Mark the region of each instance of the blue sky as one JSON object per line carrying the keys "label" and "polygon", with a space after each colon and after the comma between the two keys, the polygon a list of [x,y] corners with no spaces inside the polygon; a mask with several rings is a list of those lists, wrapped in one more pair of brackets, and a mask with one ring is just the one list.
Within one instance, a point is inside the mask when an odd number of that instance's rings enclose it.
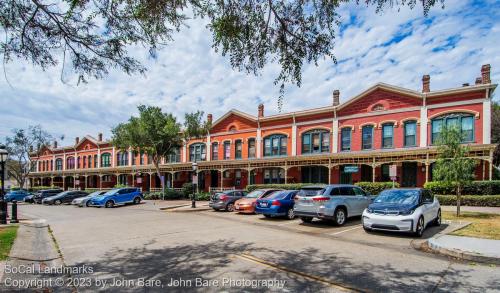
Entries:
{"label": "blue sky", "polygon": [[[156,105],[182,118],[185,112],[200,110],[213,114],[216,119],[232,108],[256,115],[258,103],[264,103],[266,115],[277,113],[277,99],[280,89],[272,83],[279,72],[278,64],[269,64],[257,77],[232,70],[227,59],[211,50],[211,37],[206,28],[204,19],[189,20],[189,26],[175,35],[175,41],[158,53],[157,58],[151,59],[143,48],[132,48],[132,54],[142,60],[148,68],[147,76],[130,76],[114,70],[102,80],[89,80],[89,84],[77,85],[75,76],[69,71],[63,72],[57,67],[44,72],[22,61],[9,62],[5,68],[11,86],[0,76],[0,95],[4,109],[0,118],[0,140],[9,135],[12,128],[24,128],[30,125],[40,124],[55,137],[65,136],[63,145],[72,144],[75,136],[94,135],[101,131],[109,138],[110,128],[136,114],[138,104]],[[343,6],[340,12],[342,24],[339,28],[334,51],[338,64],[329,59],[321,60],[318,65],[310,64],[303,67],[303,83],[300,88],[289,84],[286,89],[283,112],[330,105],[332,91],[339,88],[342,102],[378,82],[383,82],[420,90],[422,74],[431,74],[431,89],[457,87],[466,82],[472,83],[479,74],[481,65],[488,63],[492,65],[492,80],[497,83],[500,79],[500,7],[498,1],[445,1],[445,9],[438,6],[431,9],[428,17],[424,17],[421,7],[392,9],[376,14],[373,7],[352,4]]]}

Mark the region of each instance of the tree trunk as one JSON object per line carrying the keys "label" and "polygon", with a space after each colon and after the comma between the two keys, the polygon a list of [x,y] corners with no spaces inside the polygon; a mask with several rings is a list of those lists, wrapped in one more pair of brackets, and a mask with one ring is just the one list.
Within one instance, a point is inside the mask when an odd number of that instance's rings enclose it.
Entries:
{"label": "tree trunk", "polygon": [[460,217],[460,213],[461,199],[461,186],[462,185],[458,184],[457,189],[457,207],[456,216],[459,217]]}
{"label": "tree trunk", "polygon": [[159,163],[155,160],[153,161],[157,176],[158,176],[159,179],[160,177],[160,181],[162,189],[162,200],[166,199],[165,198],[165,184],[164,180],[161,179],[161,175],[159,165]]}

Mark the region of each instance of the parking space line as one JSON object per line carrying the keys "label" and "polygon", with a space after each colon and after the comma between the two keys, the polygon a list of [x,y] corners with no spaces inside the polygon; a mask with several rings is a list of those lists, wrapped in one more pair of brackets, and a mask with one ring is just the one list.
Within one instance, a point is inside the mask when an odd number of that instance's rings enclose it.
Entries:
{"label": "parking space line", "polygon": [[291,221],[286,222],[279,224],[275,225],[278,226],[283,226],[292,224],[296,224],[299,222],[295,220],[293,220]]}
{"label": "parking space line", "polygon": [[327,234],[330,235],[336,235],[346,232],[361,228],[362,226],[362,224],[360,224],[352,228],[343,230],[341,231],[336,232]]}
{"label": "parking space line", "polygon": [[365,291],[361,291],[339,282],[334,282],[320,276],[313,275],[291,269],[282,266],[256,257],[248,254],[234,254],[237,258],[248,261],[268,267],[277,270],[285,272],[291,274],[299,276],[306,279],[318,282],[341,291],[350,292],[367,292]]}

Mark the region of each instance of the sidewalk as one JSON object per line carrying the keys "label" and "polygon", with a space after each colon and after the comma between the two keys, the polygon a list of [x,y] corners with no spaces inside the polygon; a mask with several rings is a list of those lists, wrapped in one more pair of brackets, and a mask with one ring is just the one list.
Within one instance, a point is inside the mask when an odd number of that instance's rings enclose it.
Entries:
{"label": "sidewalk", "polygon": [[485,239],[461,236],[445,235],[429,238],[428,243],[429,248],[438,253],[466,260],[496,264],[500,264],[500,240]]}
{"label": "sidewalk", "polygon": [[196,208],[192,208],[191,206],[191,202],[190,201],[188,205],[186,205],[178,207],[169,208],[165,209],[169,212],[184,212],[186,213],[191,212],[195,212],[211,210],[211,209],[213,209],[208,206],[209,205],[208,201],[197,201],[196,204]]}
{"label": "sidewalk", "polygon": [[[496,214],[500,214],[500,207],[485,207],[467,206],[461,206],[461,211],[470,212],[490,213]],[[456,211],[456,206],[441,206],[442,210],[445,211],[452,211],[452,212]]]}

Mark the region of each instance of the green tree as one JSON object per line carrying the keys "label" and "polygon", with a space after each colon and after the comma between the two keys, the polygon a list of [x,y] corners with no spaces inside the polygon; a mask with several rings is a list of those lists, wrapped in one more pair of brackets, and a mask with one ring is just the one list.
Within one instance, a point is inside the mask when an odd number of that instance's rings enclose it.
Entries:
{"label": "green tree", "polygon": [[[139,113],[138,117],[131,117],[126,123],[122,123],[112,129],[112,144],[116,147],[123,151],[131,150],[135,152],[144,152],[151,156],[152,162],[158,177],[161,178],[160,165],[161,158],[174,154],[174,151],[182,146],[181,125],[171,113],[163,113],[160,107],[146,106],[142,105],[138,107]],[[165,183],[162,179],[162,186],[163,194],[165,194]]]}
{"label": "green tree", "polygon": [[376,6],[376,13],[393,6],[414,8],[417,4],[422,5],[424,16],[437,2],[444,6],[444,0],[409,0],[395,1],[391,0],[339,1],[298,0],[284,1],[260,0],[251,1],[189,0],[184,1],[166,0],[103,0],[99,1],[77,0],[18,0],[14,1],[0,1],[0,26],[6,34],[0,41],[0,46],[6,62],[16,57],[27,60],[44,69],[69,60],[73,70],[84,83],[88,77],[102,78],[110,68],[116,67],[127,73],[144,73],[147,69],[127,51],[132,44],[147,47],[154,58],[157,51],[173,40],[173,33],[187,27],[187,10],[194,16],[208,19],[207,28],[211,31],[215,50],[228,57],[233,68],[256,74],[269,62],[277,62],[282,68],[275,81],[281,84],[281,91],[286,81],[301,84],[301,70],[304,63],[315,63],[325,57],[335,59],[333,50],[340,21],[339,8],[350,2]]}
{"label": "green tree", "polygon": [[186,113],[185,116],[183,134],[185,140],[187,141],[193,138],[200,138],[204,137],[208,134],[211,127],[211,122],[205,119],[203,111],[199,111],[192,113]]}
{"label": "green tree", "polygon": [[455,188],[457,199],[457,217],[460,216],[461,195],[463,186],[474,179],[474,170],[476,163],[473,159],[466,157],[470,149],[466,146],[462,145],[463,137],[462,133],[455,127],[449,127],[443,126],[440,132],[438,142],[438,147],[439,153],[438,158],[433,168],[433,176],[435,180],[444,182],[455,186]]}
{"label": "green tree", "polygon": [[15,179],[21,188],[24,188],[27,179],[32,171],[30,165],[35,166],[37,165],[39,158],[46,146],[48,146],[52,138],[50,134],[42,129],[40,125],[35,126],[30,126],[26,129],[12,129],[13,136],[6,137],[6,148],[9,153],[8,159],[6,163],[8,175]]}

